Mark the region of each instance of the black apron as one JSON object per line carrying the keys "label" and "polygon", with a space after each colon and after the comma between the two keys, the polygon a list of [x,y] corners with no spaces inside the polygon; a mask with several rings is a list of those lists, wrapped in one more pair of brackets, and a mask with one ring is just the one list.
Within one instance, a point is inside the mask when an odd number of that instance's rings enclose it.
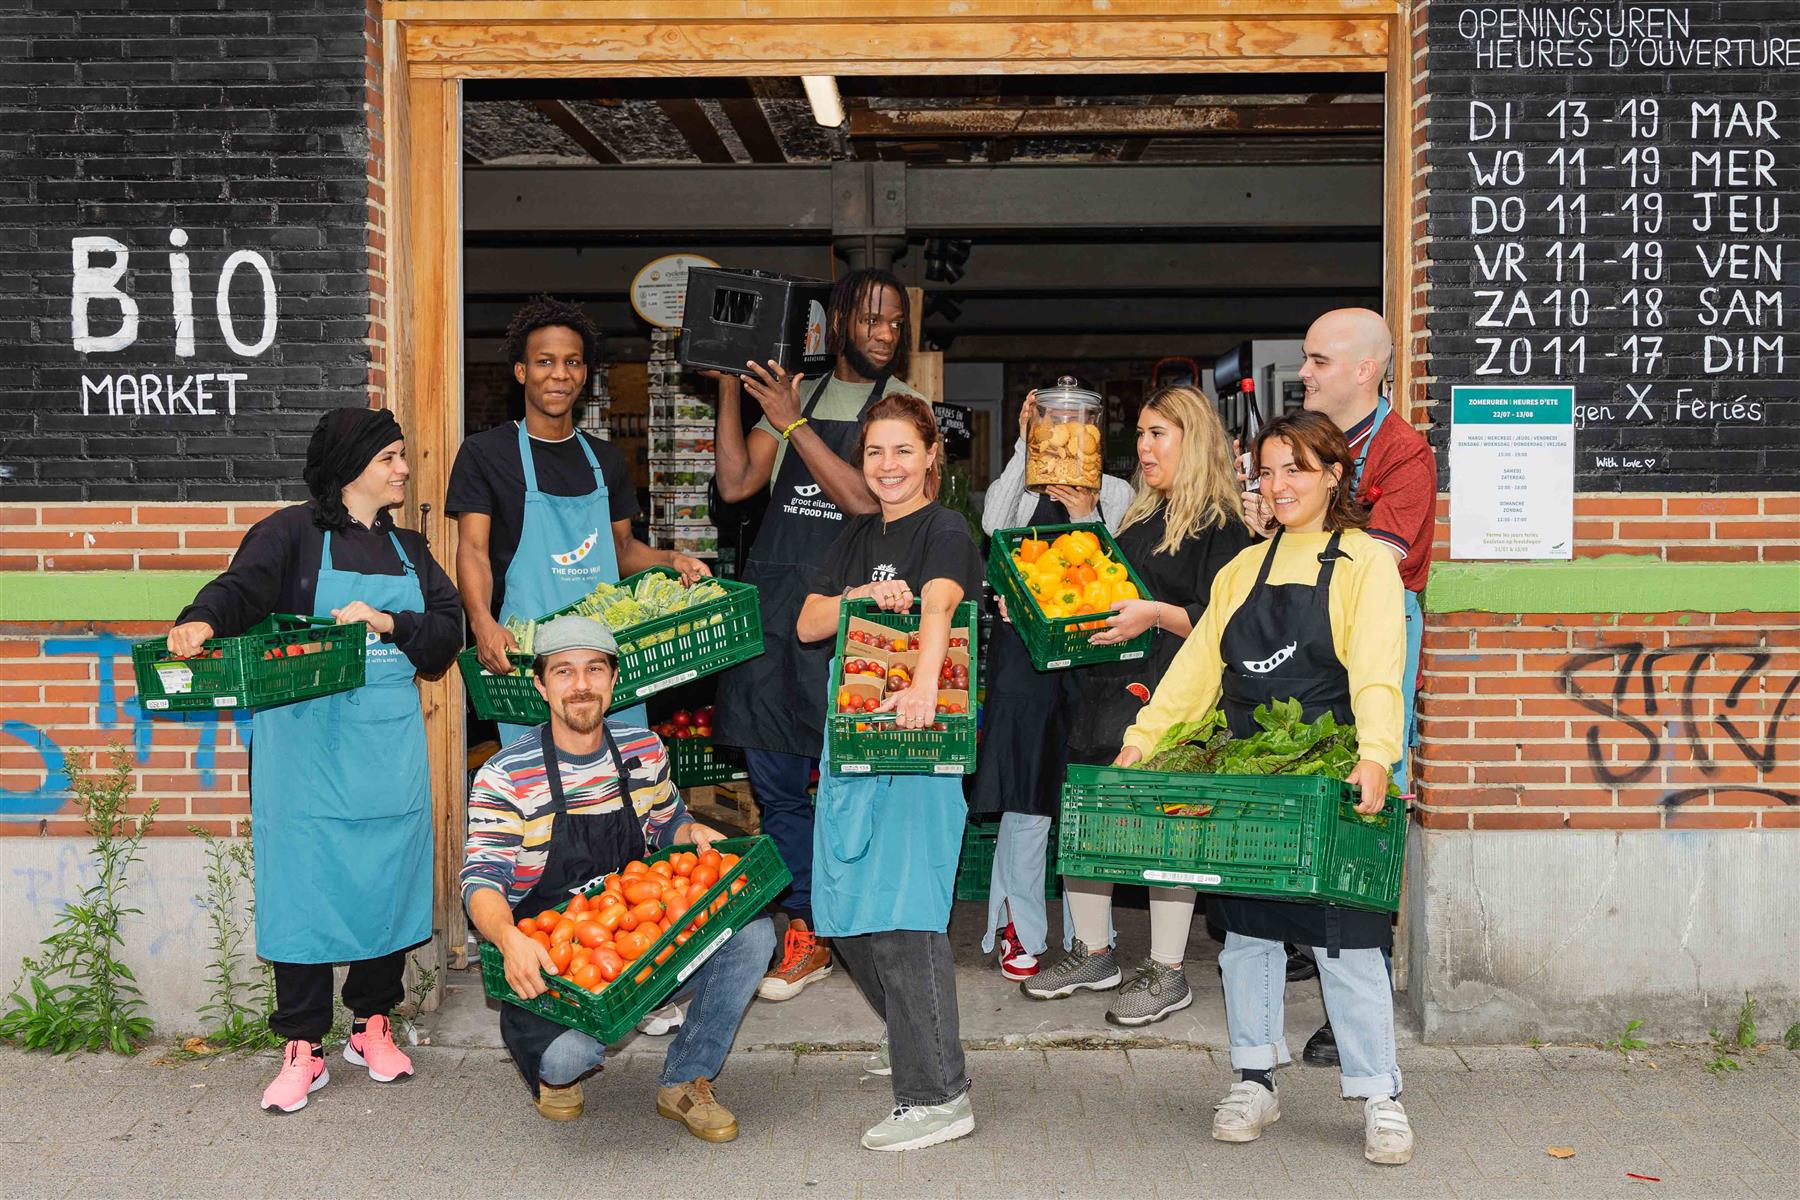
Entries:
{"label": "black apron", "polygon": [[[1067,706],[1067,761],[1092,765],[1109,765],[1118,755],[1125,734],[1158,686],[1186,639],[1159,628],[1152,630],[1150,651],[1142,659],[1106,662],[1061,673]],[[1150,579],[1152,560],[1165,533],[1162,521],[1139,521],[1116,536],[1121,554],[1144,579],[1152,597],[1170,603],[1180,603]]]}
{"label": "black apron", "polygon": [[[571,898],[576,890],[644,855],[647,848],[631,799],[628,773],[610,729],[603,727],[605,749],[612,761],[620,789],[620,808],[607,814],[570,817],[549,724],[540,728],[541,744],[554,807],[548,854],[543,873],[535,885],[512,909],[515,922],[554,907]],[[537,1092],[542,1054],[567,1028],[516,1005],[502,1003],[500,1023],[503,1040],[534,1098]]]}
{"label": "black apron", "polygon": [[[757,585],[764,633],[764,653],[720,675],[715,706],[714,740],[717,744],[793,754],[817,760],[822,751],[828,664],[834,648],[831,639],[809,644],[800,642],[794,629],[809,590],[809,580],[842,529],[843,516],[812,476],[798,451],[789,446],[771,489],[769,502],[742,581]],[[801,415],[831,451],[849,463],[860,429],[860,416],[883,394],[887,378],[877,379],[855,421],[816,420],[811,416],[831,378],[826,375],[813,390]]]}
{"label": "black apron", "polygon": [[[969,797],[972,813],[988,815],[1008,812],[1051,817],[1057,815],[1067,729],[1059,673],[1037,671],[1015,626],[996,618],[990,638],[985,679],[986,690],[978,767],[970,783]],[[1068,524],[1067,508],[1045,493],[1039,495],[1029,525]]]}
{"label": "black apron", "polygon": [[[1329,711],[1340,724],[1354,722],[1348,675],[1333,643],[1329,610],[1329,587],[1338,557],[1347,557],[1339,548],[1341,534],[1334,533],[1319,557],[1321,567],[1315,584],[1268,585],[1267,580],[1283,534],[1279,530],[1270,542],[1252,590],[1226,624],[1221,636],[1223,710],[1233,738],[1251,737],[1258,729],[1252,714],[1259,704],[1291,699],[1301,702],[1304,719],[1311,721]],[[1387,948],[1391,943],[1390,915],[1320,904],[1222,896],[1209,900],[1209,916],[1226,930],[1248,936],[1312,947],[1324,946],[1334,958],[1340,949]]]}

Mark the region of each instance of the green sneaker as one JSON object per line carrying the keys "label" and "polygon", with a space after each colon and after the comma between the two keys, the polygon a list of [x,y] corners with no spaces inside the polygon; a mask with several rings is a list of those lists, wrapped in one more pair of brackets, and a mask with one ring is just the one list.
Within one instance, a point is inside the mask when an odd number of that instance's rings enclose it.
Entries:
{"label": "green sneaker", "polygon": [[922,1148],[967,1136],[975,1130],[975,1120],[968,1092],[945,1104],[926,1106],[901,1105],[892,1110],[888,1118],[863,1134],[862,1146],[877,1151],[898,1151]]}
{"label": "green sneaker", "polygon": [[864,1073],[877,1076],[891,1076],[892,1071],[889,1042],[884,1038],[875,1052],[864,1059],[862,1063],[862,1069]]}

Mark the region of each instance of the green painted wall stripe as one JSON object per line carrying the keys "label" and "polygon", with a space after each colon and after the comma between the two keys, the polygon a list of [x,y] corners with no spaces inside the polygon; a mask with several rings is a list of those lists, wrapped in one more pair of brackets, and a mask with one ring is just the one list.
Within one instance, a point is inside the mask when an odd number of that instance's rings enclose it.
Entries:
{"label": "green painted wall stripe", "polygon": [[178,571],[95,571],[91,572],[0,573],[0,621],[45,621],[172,620],[216,573],[210,572]]}
{"label": "green painted wall stripe", "polygon": [[1439,562],[1433,564],[1424,604],[1429,612],[1556,613],[1767,612],[1800,612],[1800,563],[1669,563],[1650,556],[1612,555],[1564,562],[1484,563]]}
{"label": "green painted wall stripe", "polygon": [[[1430,612],[1478,611],[1503,613],[1784,612],[1800,611],[1800,563],[1669,563],[1647,556],[1615,555],[1567,562],[1489,563],[1438,562],[1433,567],[1425,605]],[[94,572],[0,573],[0,622],[171,620],[213,575],[204,571],[98,571]]]}

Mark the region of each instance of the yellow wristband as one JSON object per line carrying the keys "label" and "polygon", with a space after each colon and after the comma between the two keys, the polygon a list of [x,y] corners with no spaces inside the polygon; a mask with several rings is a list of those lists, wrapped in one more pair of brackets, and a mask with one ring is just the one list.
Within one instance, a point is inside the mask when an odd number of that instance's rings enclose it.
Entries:
{"label": "yellow wristband", "polygon": [[781,436],[784,441],[789,439],[793,431],[809,422],[808,418],[803,416],[787,426],[781,432]]}

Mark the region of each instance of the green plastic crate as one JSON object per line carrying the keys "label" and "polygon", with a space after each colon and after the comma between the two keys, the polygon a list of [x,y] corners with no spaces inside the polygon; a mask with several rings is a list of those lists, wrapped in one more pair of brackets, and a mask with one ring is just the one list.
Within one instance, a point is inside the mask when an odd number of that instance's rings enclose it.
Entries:
{"label": "green plastic crate", "polygon": [[1006,602],[1009,619],[1018,632],[1036,669],[1046,671],[1105,662],[1144,659],[1152,645],[1154,631],[1147,631],[1117,646],[1094,646],[1087,640],[1097,631],[1078,627],[1104,618],[1105,613],[1053,618],[1046,615],[1027,587],[1010,555],[1027,536],[1050,541],[1064,533],[1083,529],[1096,535],[1105,551],[1123,567],[1142,599],[1151,599],[1147,587],[1103,524],[1085,523],[1024,527],[997,531],[991,538],[986,575],[989,583]]}
{"label": "green plastic crate", "polygon": [[[934,721],[944,729],[902,730],[896,727],[892,714],[840,713],[833,711],[827,721],[832,767],[838,774],[926,774],[967,775],[976,769],[977,714],[940,714]],[[916,632],[921,617],[916,613],[896,613],[880,610],[872,600],[858,599],[841,603],[836,654],[831,665],[831,695],[834,699],[843,682],[842,670],[850,621],[853,616],[902,633]],[[972,709],[979,689],[978,626],[976,605],[967,599],[959,604],[951,627],[969,630],[969,689]]]}
{"label": "green plastic crate", "polygon": [[[728,595],[675,613],[613,631],[620,648],[618,677],[609,711],[627,707],[649,695],[723,670],[764,652],[758,589],[753,585],[730,580],[718,580]],[[473,647],[458,655],[458,665],[478,717],[520,725],[537,725],[549,720],[548,708],[537,691],[532,674],[533,655],[510,654],[516,669],[511,675],[494,675],[481,666]],[[647,574],[678,575],[667,567],[654,567],[621,580],[621,586],[632,586]],[[576,603],[543,617],[542,622],[575,611]]]}
{"label": "green plastic crate", "polygon": [[671,760],[671,775],[677,787],[684,789],[748,779],[746,759],[740,749],[716,746],[712,740],[691,737],[666,740]]}
{"label": "green plastic crate", "polygon": [[[586,1033],[605,1045],[615,1043],[632,1031],[644,1016],[674,992],[739,929],[761,915],[764,905],[788,885],[791,875],[768,836],[717,841],[713,846],[723,852],[740,854],[741,861],[690,906],[697,913],[728,893],[733,881],[742,877],[749,885],[727,899],[725,906],[682,946],[673,945],[681,929],[669,928],[608,987],[596,994],[574,986],[558,976],[546,975],[553,989],[532,1000],[521,1000],[506,981],[503,956],[497,947],[485,941],[480,946],[482,976],[487,996],[527,1009],[554,1022]],[[639,984],[636,976],[665,949],[674,946],[674,953]],[[677,846],[648,856],[652,863],[690,846]]]}
{"label": "green plastic crate", "polygon": [[[1403,800],[1391,796],[1384,811],[1368,819],[1354,812],[1355,789],[1336,780],[1315,776],[1249,776],[1184,774],[1077,765],[1069,768],[1062,796],[1059,844],[1062,873],[1079,878],[1193,887],[1202,891],[1322,903],[1385,912],[1397,910],[1407,827]],[[1208,805],[1212,810],[1205,816],[1168,815],[1160,809],[1170,803]]]}
{"label": "green plastic crate", "polygon": [[[206,640],[202,652],[211,656],[179,660],[168,653],[166,637],[141,641],[132,647],[133,668],[141,707],[154,713],[239,708],[265,708],[352,690],[364,684],[367,629],[363,622],[339,624],[330,619],[276,613],[244,635]],[[287,650],[311,645],[315,650],[290,656]]]}
{"label": "green plastic crate", "polygon": [[[971,819],[966,823],[961,853],[955,880],[954,899],[985,902],[990,896],[993,861],[997,846],[999,822]],[[1045,894],[1047,899],[1055,900],[1060,892],[1057,839],[1053,835],[1047,844]]]}

